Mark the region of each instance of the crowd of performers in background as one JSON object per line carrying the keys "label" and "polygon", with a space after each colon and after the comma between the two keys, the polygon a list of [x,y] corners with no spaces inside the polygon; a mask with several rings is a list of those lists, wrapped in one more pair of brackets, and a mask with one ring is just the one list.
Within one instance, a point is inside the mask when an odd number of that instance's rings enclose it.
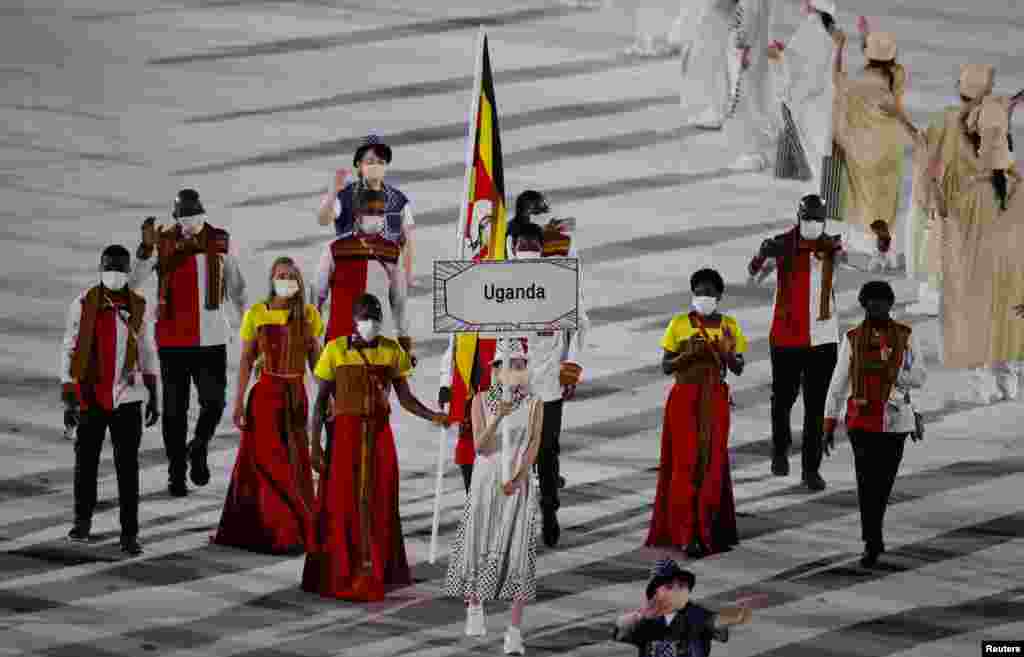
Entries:
{"label": "crowd of performers in background", "polygon": [[[241,361],[231,418],[243,435],[214,543],[265,553],[306,555],[302,589],[342,600],[375,601],[412,582],[401,526],[397,450],[390,420],[392,388],[402,409],[437,426],[458,428],[454,459],[461,468],[467,498],[450,557],[444,592],[467,603],[466,635],[485,634],[484,603],[500,599],[514,603],[505,652],[523,653],[521,626],[525,605],[536,598],[537,538],[553,549],[559,542],[560,441],[563,407],[582,379],[583,344],[590,324],[581,293],[578,330],[542,332],[523,339],[479,339],[468,386],[453,385],[454,337],[443,360],[437,410],[424,406],[407,383],[417,363],[406,311],[413,266],[414,221],[409,198],[384,180],[392,149],[372,137],[355,152],[352,171],[338,170],[318,214],[319,224],[336,229],[311,287],[289,257],[272,262],[264,300],[252,305],[227,232],[208,223],[197,191],[179,191],[169,226],[147,218],[134,258],[124,246],[112,245],[101,254],[99,283],[77,296],[69,309],[60,367],[66,425],[76,431],[74,541],[89,541],[97,494],[97,464],[107,430],[113,444],[119,494],[122,550],[133,556],[143,552],[138,539],[139,451],[142,429],[161,420],[171,496],[209,483],[208,449],[227,403],[227,303],[240,316]],[[874,280],[860,289],[864,320],[841,334],[833,290],[855,253],[868,252],[871,270],[893,269],[904,147],[913,147],[913,195],[903,229],[907,271],[922,278],[920,312],[941,314],[943,364],[973,371],[982,401],[1016,397],[1024,344],[1024,266],[1014,252],[1024,226],[1008,124],[1015,98],[994,95],[994,69],[986,65],[963,65],[957,85],[961,103],[939,112],[924,131],[914,126],[902,104],[909,77],[897,60],[896,38],[859,23],[866,65],[858,76],[846,74],[842,56],[846,42],[832,0],[808,0],[807,18],[788,45],[768,41],[772,1],[738,0],[730,17],[709,6],[682,48],[687,101],[705,102],[688,120],[704,128],[724,130],[747,148],[733,168],[762,170],[774,144],[777,176],[814,185],[799,202],[794,228],[764,242],[747,267],[752,285],[775,273],[777,287],[771,329],[773,475],[788,476],[792,409],[801,390],[805,407],[800,479],[813,492],[826,488],[819,466],[834,447],[837,422],[844,418],[853,449],[864,544],[863,566],[873,567],[884,552],[883,519],[907,438],[922,439],[924,427],[910,395],[925,382],[924,356],[911,326],[892,320],[896,297],[890,284]],[[747,339],[737,319],[717,312],[727,286],[719,272],[706,268],[692,275],[690,309],[672,318],[661,340],[663,372],[675,378],[665,409],[657,490],[647,543],[698,557],[731,549],[739,540],[728,453],[731,398],[727,375],[742,376]],[[736,610],[713,613],[688,601],[694,576],[668,561],[656,566],[645,609],[620,619],[614,635],[645,652],[666,641],[696,656],[750,615]],[[529,190],[518,197],[507,229],[509,258],[577,257],[574,220],[554,219],[544,195]],[[493,210],[484,201],[472,207],[473,259],[486,259]],[[384,270],[396,339],[382,335],[383,306],[367,289],[374,261]],[[155,309],[136,291],[155,273],[158,282]],[[201,407],[189,441],[188,409],[194,384]],[[306,398],[307,368],[319,383],[314,404]]]}
{"label": "crowd of performers in background", "polygon": [[[856,20],[863,63],[848,59],[846,32],[840,29],[836,0],[801,0],[803,18],[787,44],[773,38],[774,18],[782,5],[776,0],[683,0],[679,17],[667,35],[642,35],[629,52],[640,55],[678,54],[681,61],[681,107],[684,124],[700,130],[721,130],[727,143],[741,151],[731,168],[742,172],[772,168],[775,178],[802,184],[825,200],[827,217],[849,253],[866,256],[867,271],[904,271],[919,284],[917,303],[905,308],[909,313],[940,317],[943,366],[966,372],[964,401],[986,403],[1017,398],[1024,369],[1024,328],[1016,320],[1024,294],[1024,266],[1015,253],[1024,229],[1024,204],[1018,200],[1021,177],[1013,158],[1012,115],[1024,92],[1011,96],[996,94],[993,65],[966,63],[951,82],[958,102],[935,110],[925,126],[915,126],[904,105],[911,78],[899,57],[897,36],[874,29],[863,15]],[[912,187],[910,201],[901,213],[901,198],[907,177]],[[913,150],[910,171],[905,165],[906,148]]]}

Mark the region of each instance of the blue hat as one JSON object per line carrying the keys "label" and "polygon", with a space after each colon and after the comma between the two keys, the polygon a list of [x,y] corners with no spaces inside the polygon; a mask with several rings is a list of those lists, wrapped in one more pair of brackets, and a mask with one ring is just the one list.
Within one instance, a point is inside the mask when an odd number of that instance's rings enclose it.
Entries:
{"label": "blue hat", "polygon": [[392,160],[392,152],[390,147],[386,144],[375,134],[368,135],[364,142],[356,151],[353,160],[353,165],[358,166],[368,150],[373,148],[379,152],[383,151],[382,156],[385,162],[390,164]]}
{"label": "blue hat", "polygon": [[649,600],[653,598],[658,588],[667,583],[680,579],[686,582],[689,589],[692,591],[695,585],[696,578],[692,572],[681,569],[677,563],[671,559],[665,558],[657,561],[651,571],[651,579],[646,590],[647,599]]}

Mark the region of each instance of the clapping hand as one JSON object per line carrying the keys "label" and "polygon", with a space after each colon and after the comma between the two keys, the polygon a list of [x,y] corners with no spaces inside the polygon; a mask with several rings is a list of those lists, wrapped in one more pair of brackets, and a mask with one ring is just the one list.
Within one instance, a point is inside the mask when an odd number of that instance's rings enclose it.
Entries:
{"label": "clapping hand", "polygon": [[840,49],[844,48],[847,42],[847,36],[845,32],[837,29],[833,32],[832,37],[836,48]]}

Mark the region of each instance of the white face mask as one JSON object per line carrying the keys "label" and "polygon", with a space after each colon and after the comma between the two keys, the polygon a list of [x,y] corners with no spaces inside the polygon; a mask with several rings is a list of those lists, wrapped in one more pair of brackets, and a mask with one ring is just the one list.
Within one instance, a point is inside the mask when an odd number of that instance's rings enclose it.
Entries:
{"label": "white face mask", "polygon": [[184,232],[188,234],[195,233],[202,225],[202,220],[200,216],[194,215],[195,216],[183,217],[179,217],[177,221],[181,225]]}
{"label": "white face mask", "polygon": [[821,236],[825,233],[825,222],[809,221],[800,221],[799,225],[801,237],[814,238]]}
{"label": "white face mask", "polygon": [[386,164],[367,164],[362,167],[364,178],[371,180],[376,180],[378,181],[383,179],[385,174],[386,168]]}
{"label": "white face mask", "polygon": [[287,279],[275,279],[273,282],[274,292],[276,296],[288,298],[296,294],[299,289],[298,281]]}
{"label": "white face mask", "polygon": [[112,291],[120,291],[126,287],[128,276],[126,273],[117,271],[105,271],[101,273],[101,281],[104,287]]}
{"label": "white face mask", "polygon": [[718,305],[718,301],[715,297],[695,296],[692,302],[693,308],[700,314],[704,316],[708,316],[712,314],[716,311]]}
{"label": "white face mask", "polygon": [[369,342],[373,341],[380,334],[381,322],[374,320],[361,320],[356,323],[358,335],[365,341]]}

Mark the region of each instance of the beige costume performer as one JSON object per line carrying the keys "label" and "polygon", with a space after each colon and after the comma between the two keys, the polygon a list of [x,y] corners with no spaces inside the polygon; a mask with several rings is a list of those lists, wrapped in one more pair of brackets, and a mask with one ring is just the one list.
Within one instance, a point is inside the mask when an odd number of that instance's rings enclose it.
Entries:
{"label": "beige costume performer", "polygon": [[841,68],[841,58],[837,58],[834,74],[835,97],[834,124],[836,139],[845,152],[849,186],[848,213],[847,217],[849,234],[844,236],[853,249],[870,253],[876,256],[872,266],[883,265],[895,269],[895,253],[883,254],[877,245],[876,233],[871,229],[873,222],[884,221],[892,231],[896,222],[902,186],[902,166],[905,146],[909,144],[916,130],[907,118],[902,104],[907,75],[902,65],[895,63],[897,52],[895,38],[889,33],[872,31],[865,35],[865,53],[868,63],[860,77],[852,79]]}
{"label": "beige costume performer", "polygon": [[[991,67],[965,67],[962,77],[963,94],[973,100],[962,108],[947,108],[940,128],[926,136],[927,154],[915,157],[918,168],[939,162],[930,173],[938,177],[934,197],[938,218],[931,226],[938,233],[931,242],[941,247],[930,259],[930,267],[942,267],[942,320],[944,365],[953,368],[976,368],[972,395],[985,403],[1018,396],[1018,364],[1024,357],[1024,329],[1012,311],[1024,289],[1022,267],[1014,251],[1023,233],[1024,207],[1015,194],[1020,181],[1007,146],[1009,99],[990,96],[993,75]],[[1003,171],[1009,180],[1005,212],[991,180]],[[918,171],[916,177],[929,176]]]}
{"label": "beige costume performer", "polygon": [[961,67],[958,88],[962,101],[960,106],[950,106],[933,116],[925,133],[925,143],[914,149],[912,169],[912,188],[911,201],[904,222],[904,237],[906,248],[907,277],[919,282],[918,303],[907,308],[911,314],[939,315],[942,273],[940,230],[935,224],[937,189],[928,170],[930,162],[934,163],[947,119],[954,123],[961,112],[969,112],[991,93],[994,80],[994,68],[988,65],[966,64]]}

